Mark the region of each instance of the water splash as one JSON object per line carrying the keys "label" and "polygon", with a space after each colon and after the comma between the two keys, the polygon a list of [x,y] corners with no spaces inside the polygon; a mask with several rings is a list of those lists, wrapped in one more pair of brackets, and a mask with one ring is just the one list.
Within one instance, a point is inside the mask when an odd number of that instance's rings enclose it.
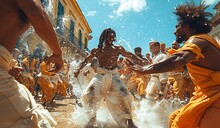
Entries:
{"label": "water splash", "polygon": [[44,1],[42,4],[46,12],[49,13],[52,11],[53,7],[52,0],[46,0],[48,1]]}
{"label": "water splash", "polygon": [[[179,99],[175,98],[173,99],[163,99],[159,101],[153,101],[148,99],[144,99],[141,101],[134,101],[132,105],[133,110],[133,119],[135,124],[140,128],[147,128],[145,127],[154,128],[168,128],[169,114],[183,106],[182,102]],[[111,115],[105,102],[103,101],[98,108],[99,108],[96,114],[96,120],[95,127],[106,128],[110,128],[117,127],[117,125]],[[76,107],[75,111],[72,114],[72,121],[79,127],[85,127],[89,121],[91,117],[92,116],[88,113],[92,113],[93,111],[89,109],[84,107],[80,108],[81,107]],[[79,77],[81,85],[83,83],[82,76]],[[87,90],[87,88],[82,89]],[[85,91],[83,91],[85,95]]]}
{"label": "water splash", "polygon": [[[135,122],[139,128],[147,128],[145,127],[154,128],[169,128],[169,115],[176,110],[183,106],[183,105],[179,99],[175,99],[175,98],[173,99],[163,99],[160,101],[154,101],[147,99],[142,100],[139,105],[134,106],[135,108],[134,114],[135,116]],[[140,106],[139,108],[136,106]]]}
{"label": "water splash", "polygon": [[124,44],[128,46],[130,52],[131,50],[132,52],[132,49],[130,45],[130,42],[128,42],[125,40],[123,39],[121,39],[117,41],[118,43],[118,45],[120,45],[124,46]]}
{"label": "water splash", "polygon": [[62,17],[62,20],[63,24],[68,21],[70,21],[70,19],[71,19],[69,15],[68,16]]}
{"label": "water splash", "polygon": [[[107,106],[106,106],[105,102],[102,102],[102,103],[96,113],[96,122],[94,123],[94,127],[103,128],[119,128],[113,118],[108,110]],[[80,108],[82,107],[76,107],[75,111],[72,113],[71,114],[72,122],[76,125],[78,126],[76,127],[82,128],[86,127],[90,120],[91,116],[88,114],[93,112],[92,111],[87,109],[84,107]]]}
{"label": "water splash", "polygon": [[[46,50],[44,52],[48,51],[46,52],[50,52],[45,49],[44,48],[48,48],[47,47],[41,38],[40,39],[38,35],[37,35],[33,26],[29,27],[20,37],[19,40],[21,47],[29,51],[33,52],[34,50],[37,46],[37,45],[42,43],[43,47],[44,46],[43,49]],[[51,13],[53,7],[52,4],[52,0],[49,0],[44,3],[41,4],[45,5],[44,7],[46,12],[47,12],[48,15],[50,15],[50,11]]]}
{"label": "water splash", "polygon": [[35,31],[33,27],[29,27],[19,38],[20,47],[23,49],[26,49],[28,51],[32,51],[33,53],[34,47],[38,44],[36,44],[39,37],[35,34],[34,35]]}

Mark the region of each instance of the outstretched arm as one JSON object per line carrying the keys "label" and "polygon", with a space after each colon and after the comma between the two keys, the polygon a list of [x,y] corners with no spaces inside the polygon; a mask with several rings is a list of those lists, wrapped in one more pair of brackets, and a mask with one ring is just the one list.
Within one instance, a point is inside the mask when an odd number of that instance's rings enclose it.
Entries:
{"label": "outstretched arm", "polygon": [[132,60],[134,60],[134,62],[140,65],[142,65],[144,63],[148,63],[148,62],[142,59],[136,55],[130,52],[125,50],[122,46],[119,46],[119,50],[121,55],[128,58]]}
{"label": "outstretched arm", "polygon": [[93,49],[91,52],[91,54],[90,54],[86,57],[84,61],[81,62],[79,67],[76,71],[75,69],[74,75],[75,77],[79,77],[78,76],[80,72],[80,70],[84,68],[88,62],[92,62],[90,61],[95,57],[95,53],[97,49]]}
{"label": "outstretched arm", "polygon": [[28,18],[31,24],[34,28],[36,32],[48,45],[53,52],[53,55],[47,60],[50,62],[54,62],[56,65],[56,67],[54,71],[57,72],[62,66],[63,65],[62,54],[61,50],[59,46],[57,37],[52,25],[46,13],[40,4],[40,2],[35,0],[17,0],[17,2],[20,8],[25,14]]}
{"label": "outstretched arm", "polygon": [[133,70],[138,73],[141,74],[149,74],[158,73],[167,72],[183,66],[195,58],[195,56],[192,52],[188,51],[182,51],[177,53],[176,53],[171,56],[165,60],[161,62],[154,64],[152,64],[143,68],[144,67],[133,67]]}

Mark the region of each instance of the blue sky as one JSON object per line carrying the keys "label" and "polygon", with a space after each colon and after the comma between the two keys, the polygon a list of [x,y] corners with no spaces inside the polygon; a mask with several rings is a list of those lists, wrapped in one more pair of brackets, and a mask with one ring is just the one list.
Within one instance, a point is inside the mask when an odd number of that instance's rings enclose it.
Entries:
{"label": "blue sky", "polygon": [[[87,20],[92,30],[91,36],[93,36],[93,39],[89,41],[89,49],[92,49],[98,46],[99,37],[102,31],[106,28],[110,27],[116,31],[117,37],[117,42],[114,43],[117,45],[121,45],[127,50],[133,52],[133,49],[138,46],[142,48],[142,55],[146,54],[149,50],[148,43],[152,40],[156,40],[160,42],[164,42],[167,46],[171,46],[171,44],[175,38],[174,34],[175,27],[177,20],[176,16],[173,14],[175,7],[181,4],[185,4],[185,0],[77,0],[77,1]],[[207,11],[214,13],[213,8],[219,0],[205,0],[207,4],[211,4]],[[194,0],[198,4],[201,0]]]}

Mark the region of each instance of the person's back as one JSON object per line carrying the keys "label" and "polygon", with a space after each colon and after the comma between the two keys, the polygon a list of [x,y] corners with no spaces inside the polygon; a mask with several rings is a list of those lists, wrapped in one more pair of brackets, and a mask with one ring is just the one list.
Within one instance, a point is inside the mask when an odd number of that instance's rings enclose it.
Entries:
{"label": "person's back", "polygon": [[0,25],[1,29],[0,34],[0,44],[5,47],[11,52],[13,49],[17,39],[25,30],[29,27],[30,23],[28,19],[24,13],[20,8],[18,4],[17,0],[2,0],[0,6],[0,14],[2,18],[0,18]]}

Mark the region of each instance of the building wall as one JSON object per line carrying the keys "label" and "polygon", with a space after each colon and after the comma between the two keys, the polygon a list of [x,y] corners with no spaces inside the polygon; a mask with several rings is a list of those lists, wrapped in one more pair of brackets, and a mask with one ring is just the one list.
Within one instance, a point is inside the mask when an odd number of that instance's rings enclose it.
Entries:
{"label": "building wall", "polygon": [[214,36],[214,38],[220,45],[220,25],[218,25],[209,33],[213,38]]}
{"label": "building wall", "polygon": [[214,38],[220,45],[220,2],[218,2],[214,8],[215,12],[215,13],[212,19],[210,20],[213,22],[213,26],[214,25],[212,30],[209,34],[214,37]]}
{"label": "building wall", "polygon": [[[53,26],[57,29],[58,29],[57,24],[58,15],[57,15],[59,10],[58,9],[58,5],[59,1],[63,5],[64,9],[64,15],[62,19],[63,22],[62,27],[63,33],[60,34],[58,31],[59,40],[60,38],[61,47],[63,50],[64,54],[64,58],[67,57],[74,57],[74,54],[77,53],[84,57],[86,56],[86,51],[89,51],[88,46],[88,42],[85,42],[85,37],[87,41],[91,40],[91,38],[90,34],[92,31],[81,10],[76,1],[74,0],[41,0],[41,2],[43,1],[47,1],[50,3],[45,6],[44,7],[50,16],[51,21],[53,22]],[[70,30],[70,25],[71,19],[74,23],[74,30]],[[73,31],[74,41],[71,41],[70,36],[70,31]],[[79,31],[83,32],[82,33],[82,38],[80,43],[79,41]],[[83,47],[78,47],[81,46]]]}

